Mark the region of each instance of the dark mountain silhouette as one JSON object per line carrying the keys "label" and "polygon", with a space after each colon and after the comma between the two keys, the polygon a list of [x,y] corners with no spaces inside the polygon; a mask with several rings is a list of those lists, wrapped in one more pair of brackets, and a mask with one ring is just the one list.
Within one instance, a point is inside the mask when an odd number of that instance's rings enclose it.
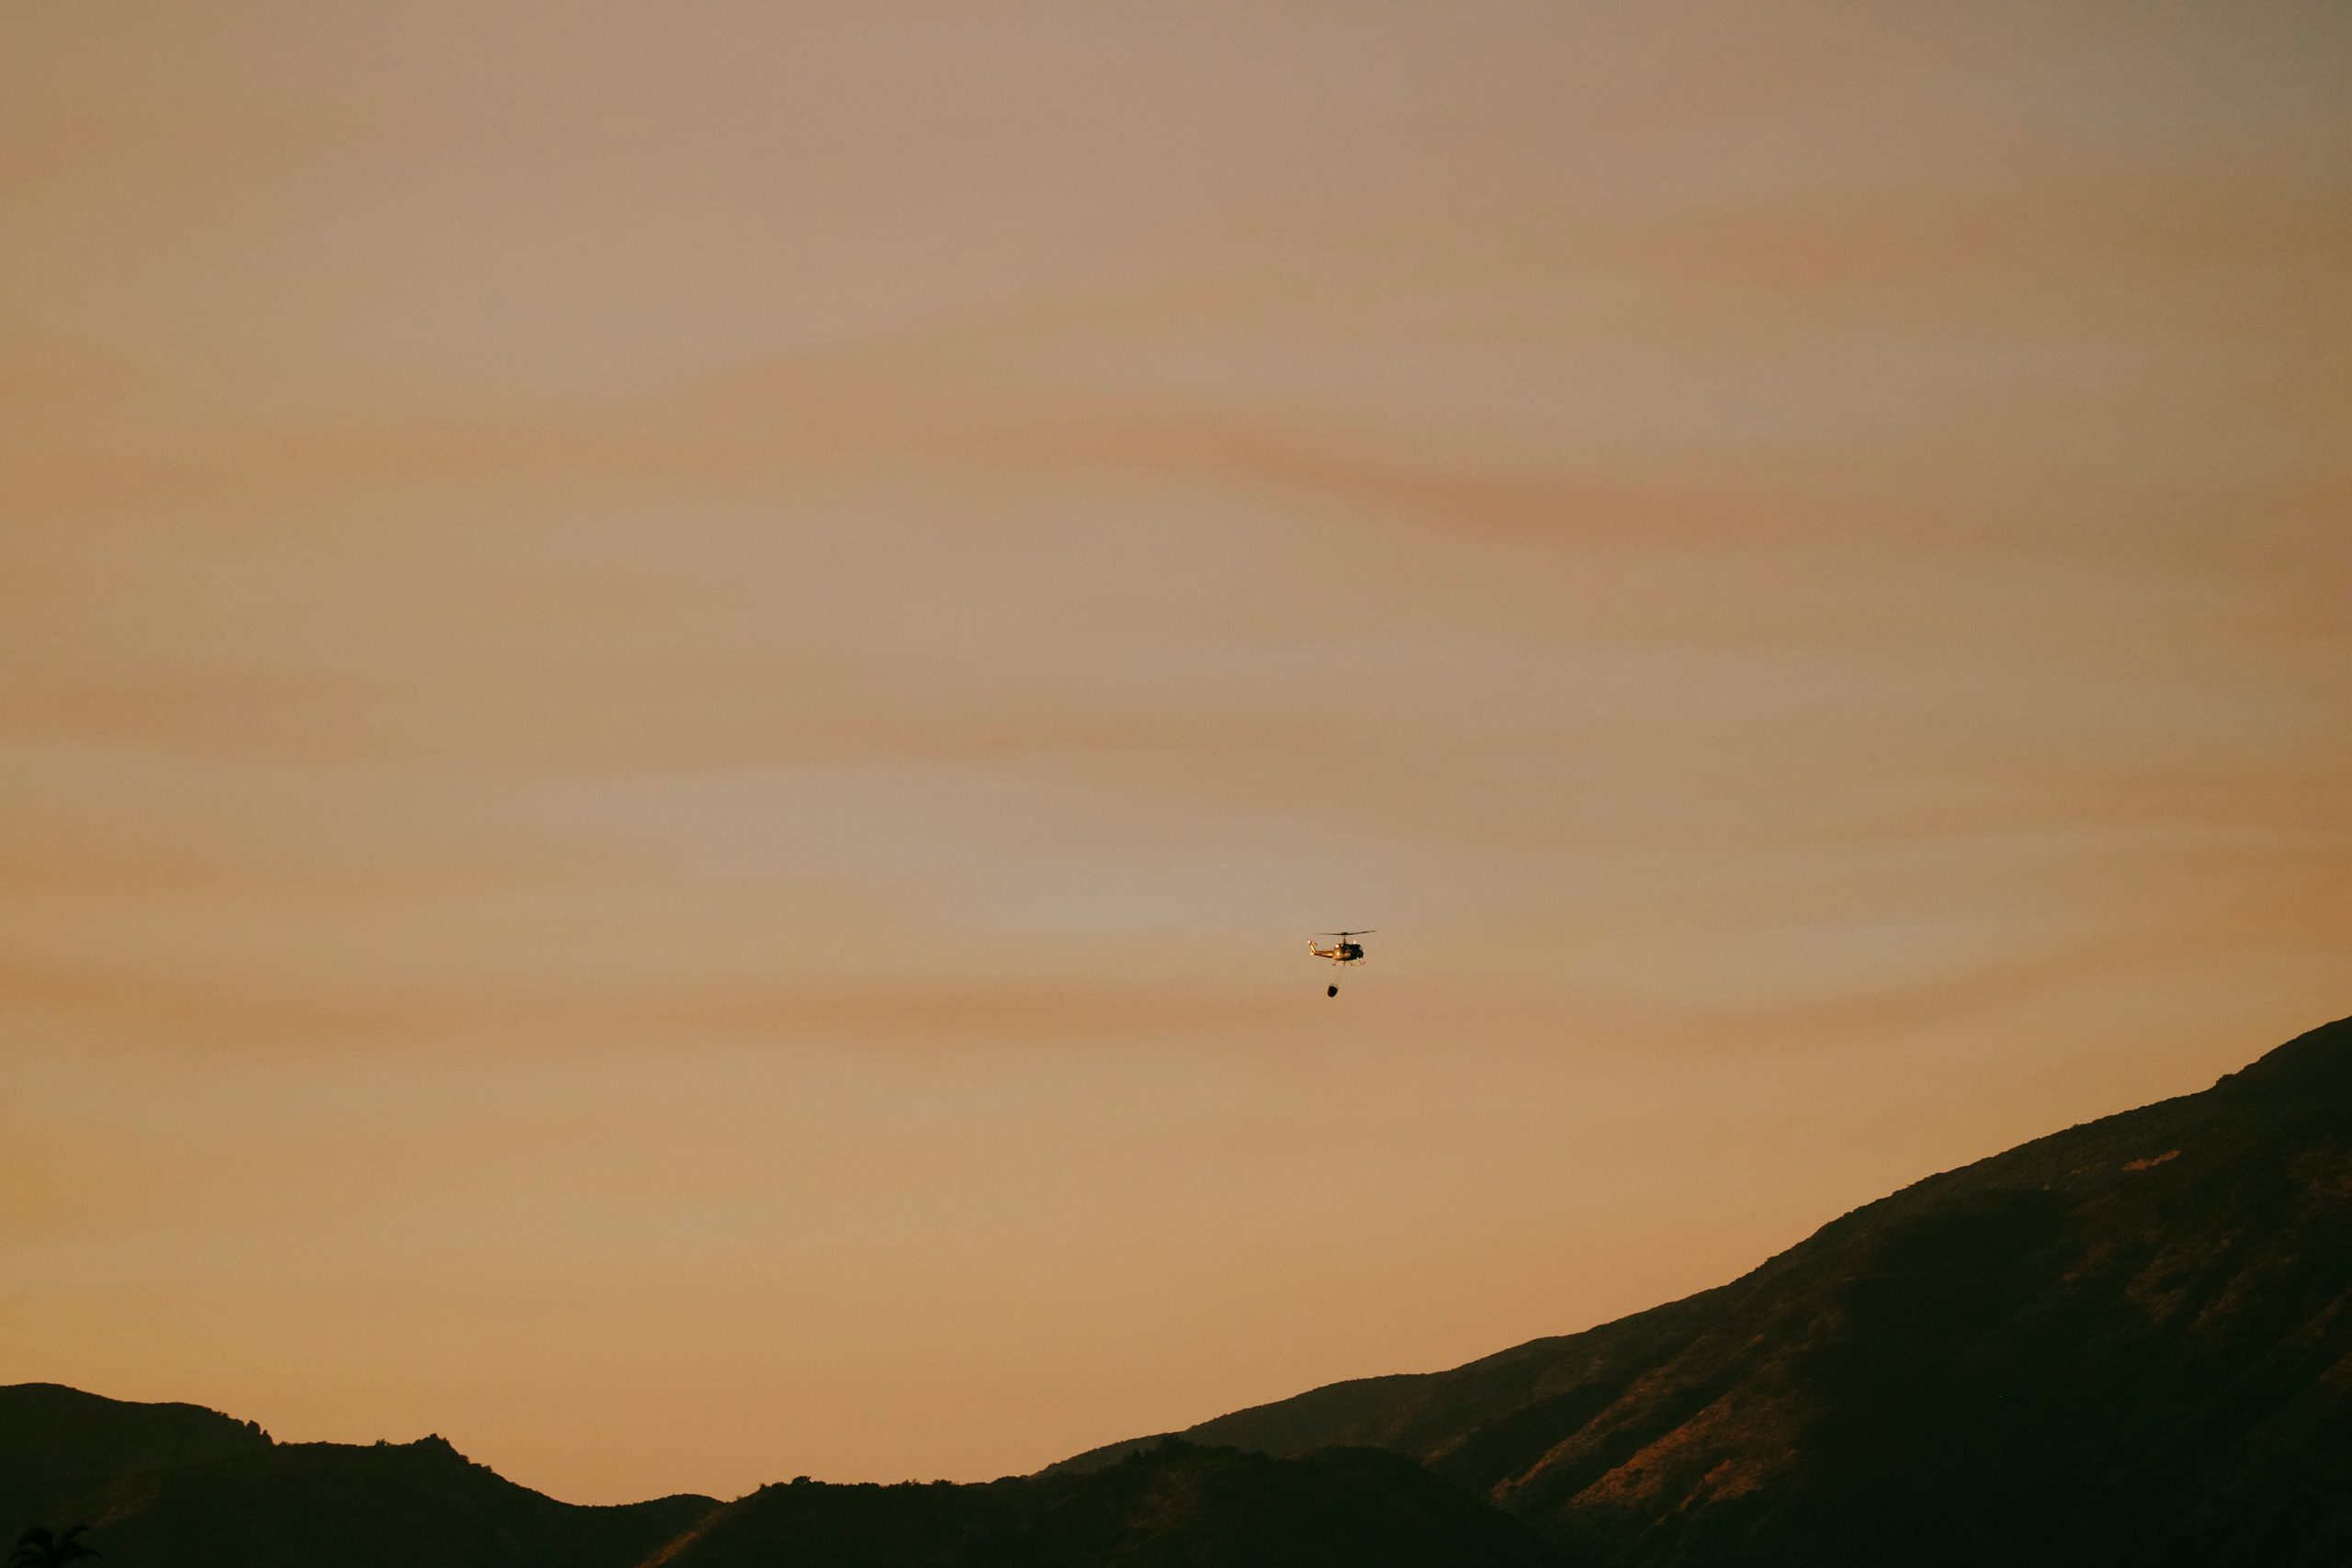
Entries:
{"label": "dark mountain silhouette", "polygon": [[669,1568],[961,1568],[967,1564],[1019,1564],[1025,1568],[1175,1568],[1180,1565],[1283,1568],[1405,1568],[1408,1565],[1559,1568],[1569,1561],[1526,1526],[1395,1454],[1363,1449],[1329,1449],[1288,1460],[1165,1440],[1085,1473],[1008,1479],[979,1485],[837,1486],[805,1483],[768,1487],[719,1510],[660,1561]]}
{"label": "dark mountain silhouette", "polygon": [[688,1496],[615,1507],[585,1507],[560,1503],[472,1464],[437,1436],[401,1445],[277,1444],[251,1425],[192,1405],[123,1404],[51,1384],[0,1389],[0,1540],[36,1523],[60,1529],[85,1520],[108,1568],[274,1568],[279,1564],[473,1568],[493,1564],[563,1564],[567,1568],[631,1568],[718,1506],[712,1499]]}
{"label": "dark mountain silhouette", "polygon": [[254,1426],[192,1406],[127,1404],[47,1384],[0,1389],[0,1539],[85,1522],[109,1568],[735,1568],[751,1564],[1166,1568],[1566,1564],[1681,1565],[2130,1563],[2205,1568],[2337,1568],[2352,1561],[2352,1020],[2307,1033],[2206,1091],[2075,1128],[1925,1181],[1848,1215],[1734,1283],[1577,1335],[1538,1340],[1446,1372],[1359,1380],[1206,1422],[1184,1435],[1100,1449],[1039,1474],[978,1485],[771,1486],[729,1504],[690,1495],[619,1507],[574,1507],[504,1481],[434,1438],[401,1445],[277,1444]]}
{"label": "dark mountain silhouette", "polygon": [[[1926,1180],[1843,1217],[1734,1283],[1586,1332],[1532,1342],[1448,1371],[1350,1382],[1202,1423],[1186,1438],[1282,1455],[1348,1443],[1405,1454],[1528,1520],[1579,1557],[1611,1564],[2118,1563],[2282,1568],[2352,1563],[2352,1020],[2307,1033],[2205,1091],[2086,1124]],[[1117,1458],[1116,1444],[1054,1467],[1066,1473]]]}
{"label": "dark mountain silhouette", "polygon": [[255,1428],[195,1406],[125,1404],[48,1384],[0,1389],[0,1450],[14,1461],[0,1477],[0,1540],[37,1525],[62,1530],[85,1520],[107,1568],[715,1568],[788,1562],[805,1568],[960,1568],[988,1564],[1120,1568],[1559,1568],[1566,1560],[1529,1527],[1399,1456],[1374,1450],[1332,1450],[1288,1460],[1167,1442],[1081,1475],[1005,1479],[989,1484],[789,1485],[769,1487],[729,1504],[690,1495],[619,1507],[571,1506],[503,1480],[435,1437],[402,1445],[276,1444]]}
{"label": "dark mountain silhouette", "polygon": [[51,1383],[0,1387],[0,1483],[17,1483],[143,1470],[254,1455],[270,1449],[270,1439],[256,1424],[238,1421],[211,1410],[186,1404],[136,1404],[112,1401]]}

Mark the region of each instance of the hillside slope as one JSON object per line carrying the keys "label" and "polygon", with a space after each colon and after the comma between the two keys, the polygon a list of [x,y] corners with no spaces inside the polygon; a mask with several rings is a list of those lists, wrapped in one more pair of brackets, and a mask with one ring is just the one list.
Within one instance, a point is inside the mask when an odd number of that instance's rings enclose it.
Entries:
{"label": "hillside slope", "polygon": [[[2307,1033],[2206,1091],[2083,1125],[1921,1182],[1846,1216],[1733,1284],[1577,1335],[1535,1341],[1446,1372],[1347,1382],[1200,1424],[1186,1438],[1280,1454],[1349,1442],[1413,1456],[1598,1560],[1621,1564],[2118,1562],[2277,1567],[2352,1562],[2352,1020]],[[1083,1469],[1124,1451],[1115,1444],[1055,1468]]]}

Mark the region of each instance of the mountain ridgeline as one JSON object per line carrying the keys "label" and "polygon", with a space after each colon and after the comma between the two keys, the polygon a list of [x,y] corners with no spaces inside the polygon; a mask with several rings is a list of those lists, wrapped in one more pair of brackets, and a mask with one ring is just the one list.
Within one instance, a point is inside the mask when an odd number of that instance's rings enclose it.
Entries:
{"label": "mountain ridgeline", "polygon": [[[1356,1444],[1399,1452],[1534,1525],[1578,1561],[1622,1565],[2119,1562],[2259,1568],[2352,1563],[2352,1019],[2304,1034],[2205,1091],[2079,1126],[1926,1180],[1847,1215],[1734,1283],[1579,1334],[1534,1341],[1445,1372],[1347,1382],[1200,1424],[1185,1438],[1281,1455]],[[1114,1444],[1056,1467],[1080,1471],[1125,1451]]]}
{"label": "mountain ridgeline", "polygon": [[277,1443],[254,1426],[190,1405],[124,1404],[49,1384],[0,1388],[0,1545],[28,1526],[87,1523],[105,1568],[1418,1568],[1419,1564],[1648,1568],[2083,1563],[2317,1568],[2352,1562],[2352,1020],[2305,1034],[2208,1090],[2077,1127],[1923,1181],[1846,1216],[1734,1283],[1577,1335],[1538,1340],[1448,1371],[1348,1382],[988,1484],[773,1485],[730,1502],[689,1495],[616,1507],[575,1507],[504,1481],[436,1438],[375,1447]]}
{"label": "mountain ridgeline", "polygon": [[1357,1448],[1285,1459],[1166,1440],[1081,1474],[1009,1478],[982,1484],[769,1485],[729,1504],[695,1495],[607,1508],[567,1505],[503,1480],[436,1437],[401,1445],[278,1444],[243,1422],[186,1405],[126,1404],[51,1384],[0,1388],[0,1427],[10,1465],[0,1472],[0,1527],[8,1541],[30,1525],[93,1524],[86,1541],[104,1554],[96,1568],[933,1568],[1017,1564],[1044,1568],[1560,1568],[1568,1561],[1529,1526],[1396,1454]]}

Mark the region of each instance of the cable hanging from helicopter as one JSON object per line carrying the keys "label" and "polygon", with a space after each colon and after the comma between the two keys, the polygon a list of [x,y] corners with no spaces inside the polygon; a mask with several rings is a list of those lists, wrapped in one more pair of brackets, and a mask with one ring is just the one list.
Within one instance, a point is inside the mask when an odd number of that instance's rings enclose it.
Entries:
{"label": "cable hanging from helicopter", "polygon": [[[1310,953],[1314,956],[1329,960],[1338,967],[1363,962],[1365,956],[1363,945],[1351,939],[1363,935],[1374,934],[1374,929],[1359,931],[1345,931],[1318,933],[1318,936],[1336,939],[1329,947],[1318,945],[1315,938],[1310,938]],[[1334,983],[1327,987],[1327,998],[1336,998],[1339,987]]]}

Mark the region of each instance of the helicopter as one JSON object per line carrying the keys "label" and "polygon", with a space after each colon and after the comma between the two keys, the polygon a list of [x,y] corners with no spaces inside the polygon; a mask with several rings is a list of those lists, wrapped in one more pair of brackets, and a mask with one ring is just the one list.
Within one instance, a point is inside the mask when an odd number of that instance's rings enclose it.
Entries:
{"label": "helicopter", "polygon": [[[1342,966],[1364,961],[1364,953],[1362,944],[1351,939],[1367,934],[1374,934],[1373,930],[1335,931],[1317,934],[1336,939],[1329,947],[1320,946],[1311,937],[1309,947],[1311,955],[1330,960],[1334,964]],[[1327,987],[1327,998],[1336,997],[1338,990],[1336,983]]]}

